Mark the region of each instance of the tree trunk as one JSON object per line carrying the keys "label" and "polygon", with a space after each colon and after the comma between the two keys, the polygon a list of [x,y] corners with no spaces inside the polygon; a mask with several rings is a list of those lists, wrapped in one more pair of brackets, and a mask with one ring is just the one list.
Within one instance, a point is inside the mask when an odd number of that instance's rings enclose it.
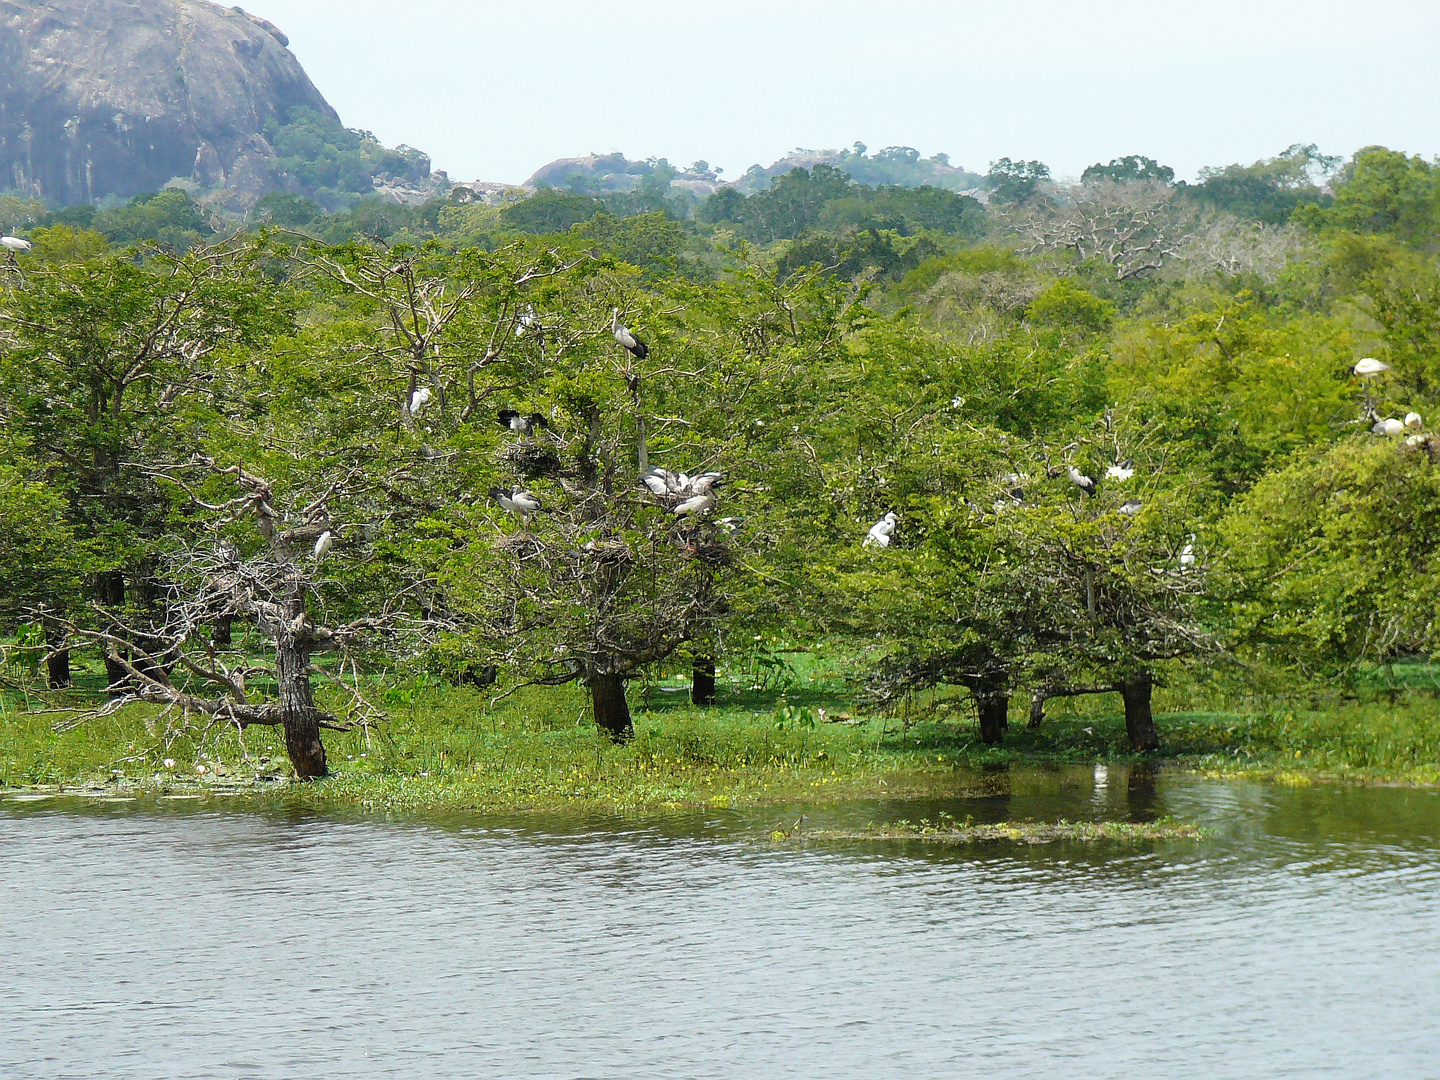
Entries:
{"label": "tree trunk", "polygon": [[72,685],[70,666],[70,650],[58,648],[65,640],[64,630],[45,619],[45,639],[51,651],[46,655],[47,685],[52,690],[66,688]]}
{"label": "tree trunk", "polygon": [[214,647],[223,649],[232,647],[232,632],[233,616],[221,616],[213,625],[211,639]]}
{"label": "tree trunk", "polygon": [[617,674],[595,674],[589,684],[597,727],[606,733],[615,742],[625,742],[633,737],[634,730],[625,694],[625,685],[623,677]]}
{"label": "tree trunk", "polygon": [[1028,726],[1032,729],[1038,729],[1042,724],[1045,717],[1045,706],[1048,699],[1043,690],[1037,690],[1032,693]]}
{"label": "tree trunk", "polygon": [[1159,750],[1159,742],[1152,715],[1151,702],[1153,683],[1149,673],[1145,673],[1128,680],[1120,686],[1124,702],[1127,734],[1131,748],[1139,753]]}
{"label": "tree trunk", "polygon": [[276,667],[279,699],[288,755],[298,778],[305,780],[328,776],[325,750],[321,741],[317,713],[313,701],[309,670],[310,650],[308,645],[290,635],[283,635],[277,640]]}
{"label": "tree trunk", "polygon": [[692,704],[699,706],[713,706],[716,699],[716,675],[714,659],[695,657],[692,662]]}
{"label": "tree trunk", "polygon": [[979,719],[981,738],[986,745],[998,745],[1002,743],[1005,731],[1008,727],[1008,695],[1002,692],[982,692],[975,694]]}

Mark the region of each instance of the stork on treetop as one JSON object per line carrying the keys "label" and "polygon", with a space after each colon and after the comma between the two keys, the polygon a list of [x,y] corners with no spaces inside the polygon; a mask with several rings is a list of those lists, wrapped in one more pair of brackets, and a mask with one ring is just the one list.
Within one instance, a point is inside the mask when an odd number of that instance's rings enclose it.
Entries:
{"label": "stork on treetop", "polygon": [[682,501],[672,508],[672,512],[679,518],[696,517],[705,513],[714,506],[716,499],[714,491],[707,491],[706,493],[694,495]]}
{"label": "stork on treetop", "polygon": [[525,416],[512,409],[501,409],[497,414],[498,423],[511,431],[524,435],[530,435],[538,428],[548,428],[548,421],[542,414],[534,413]]}
{"label": "stork on treetop", "polygon": [[31,242],[22,238],[10,235],[0,236],[0,245],[13,256],[18,253],[29,251],[34,246]]}
{"label": "stork on treetop", "polygon": [[1372,433],[1384,436],[1394,436],[1402,433],[1406,426],[1404,422],[1396,418],[1387,417],[1378,419],[1372,426]]}
{"label": "stork on treetop", "polygon": [[1354,374],[1362,378],[1369,378],[1389,370],[1391,366],[1373,357],[1366,357],[1357,362],[1353,367]]}
{"label": "stork on treetop", "polygon": [[1136,472],[1132,461],[1127,459],[1112,465],[1106,471],[1105,478],[1121,482],[1129,480]]}
{"label": "stork on treetop", "polygon": [[888,548],[898,525],[897,515],[893,511],[887,513],[884,517],[871,526],[865,539],[862,543],[863,547],[877,546],[883,548]]}
{"label": "stork on treetop", "polygon": [[619,322],[619,307],[612,308],[612,331],[616,341],[638,359],[644,360],[648,354],[648,348],[646,344],[638,339],[630,329]]}

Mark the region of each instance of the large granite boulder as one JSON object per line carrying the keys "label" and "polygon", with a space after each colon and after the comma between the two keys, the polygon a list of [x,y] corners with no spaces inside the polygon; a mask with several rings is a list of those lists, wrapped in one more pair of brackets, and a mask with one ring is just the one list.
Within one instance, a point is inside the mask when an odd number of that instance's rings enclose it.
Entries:
{"label": "large granite boulder", "polygon": [[274,153],[262,134],[269,120],[283,124],[296,106],[306,107],[339,124],[339,119],[287,48],[287,38],[270,23],[241,10],[193,0],[0,0],[0,187],[63,204],[93,202],[107,195],[125,197],[158,189],[177,177],[191,181],[200,189],[225,190],[243,205],[267,191],[289,186],[270,167]]}

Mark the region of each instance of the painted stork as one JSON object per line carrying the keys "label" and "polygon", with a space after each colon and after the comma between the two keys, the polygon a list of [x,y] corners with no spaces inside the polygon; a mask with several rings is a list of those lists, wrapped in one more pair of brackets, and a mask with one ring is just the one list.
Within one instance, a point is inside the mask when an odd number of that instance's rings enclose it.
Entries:
{"label": "painted stork", "polygon": [[531,492],[524,490],[508,490],[496,487],[491,489],[489,493],[504,510],[518,518],[527,526],[531,518],[538,513],[546,512],[540,499]]}
{"label": "painted stork", "polygon": [[1406,427],[1413,427],[1418,429],[1423,426],[1422,416],[1416,412],[1410,411],[1403,420]]}
{"label": "painted stork", "polygon": [[1081,472],[1071,464],[1068,469],[1069,481],[1085,495],[1093,495],[1096,490],[1096,482],[1090,477]]}
{"label": "painted stork", "polygon": [[33,246],[31,242],[19,237],[8,235],[0,236],[0,246],[12,255],[30,250]]}
{"label": "painted stork", "polygon": [[1369,378],[1389,370],[1390,366],[1382,361],[1370,357],[1366,357],[1357,362],[1354,367],[1354,374],[1362,378]]}
{"label": "painted stork", "polygon": [[710,491],[703,494],[694,495],[677,504],[671,509],[677,518],[697,517],[712,508],[716,501],[714,492]]}
{"label": "painted stork", "polygon": [[1122,482],[1130,479],[1135,473],[1133,462],[1128,460],[1111,465],[1106,472],[1106,478]]}
{"label": "painted stork", "polygon": [[1138,499],[1129,499],[1119,507],[1119,512],[1124,515],[1129,516],[1134,516],[1139,514],[1143,507],[1142,501]]}
{"label": "painted stork", "polygon": [[1396,418],[1386,417],[1377,420],[1372,426],[1372,433],[1384,436],[1394,436],[1402,433],[1405,428],[1404,422]]}
{"label": "painted stork", "polygon": [[534,413],[525,416],[512,409],[501,409],[497,414],[497,421],[502,426],[513,432],[527,436],[531,434],[538,428],[548,428],[548,421],[542,414]]}

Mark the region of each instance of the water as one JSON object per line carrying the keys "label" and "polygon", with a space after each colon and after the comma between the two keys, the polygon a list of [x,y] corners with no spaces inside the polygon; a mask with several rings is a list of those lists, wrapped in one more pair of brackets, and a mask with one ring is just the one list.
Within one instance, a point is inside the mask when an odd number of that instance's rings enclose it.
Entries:
{"label": "water", "polygon": [[1121,847],[995,845],[946,850],[914,844],[775,849],[757,839],[799,811],[704,815],[647,822],[463,819],[399,822],[240,812],[208,800],[103,804],[0,801],[0,1073],[6,1077],[959,1077],[1440,1077],[1440,795],[1430,790],[1307,788],[1136,775],[1111,767],[1100,786],[1090,770],[995,775],[981,793],[918,804],[871,803],[809,813],[805,827],[926,816],[941,808],[981,820],[1177,816],[1217,830],[1207,841]]}

